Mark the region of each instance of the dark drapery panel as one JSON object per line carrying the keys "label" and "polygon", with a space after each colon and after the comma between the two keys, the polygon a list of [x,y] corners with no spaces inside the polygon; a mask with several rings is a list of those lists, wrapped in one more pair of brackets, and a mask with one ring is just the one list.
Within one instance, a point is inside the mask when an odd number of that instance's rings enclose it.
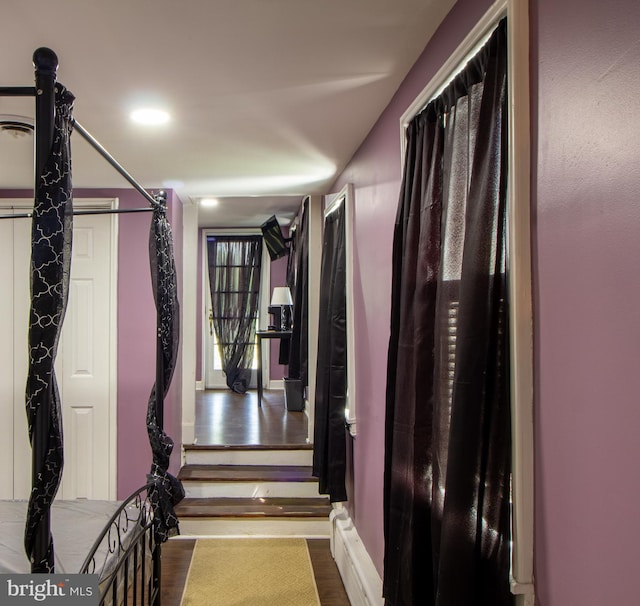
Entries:
{"label": "dark drapery panel", "polygon": [[256,321],[259,305],[262,246],[262,238],[258,236],[208,236],[207,241],[210,285],[214,328],[218,341],[222,363],[228,387],[236,393],[245,393],[250,385],[252,363],[254,356]]}
{"label": "dark drapery panel", "polygon": [[292,226],[289,231],[289,247],[287,259],[286,280],[286,284],[289,288],[293,296],[295,288],[296,276],[297,254],[297,226]]}
{"label": "dark drapery panel", "polygon": [[313,475],[319,478],[319,493],[329,495],[331,502],[347,501],[345,483],[346,459],[346,431],[345,414],[347,379],[346,298],[345,209],[343,201],[325,217],[320,282],[319,329],[317,368],[315,394],[315,412],[313,466]]}
{"label": "dark drapery panel", "polygon": [[[38,463],[39,473],[34,477],[28,508],[25,530],[25,549],[34,573],[54,573],[53,539],[50,534],[46,553],[39,553],[35,546],[37,530],[50,509],[60,484],[63,464],[63,445],[61,403],[54,367],[61,330],[67,306],[70,271],[73,220],[70,140],[73,124],[72,111],[74,96],[60,84],[56,85],[54,135],[50,156],[42,170],[36,189],[32,225],[32,249],[30,270],[31,300],[28,337],[29,353],[29,365],[26,389],[26,409],[31,447],[44,456]],[[34,445],[36,426],[46,427],[46,444]],[[48,418],[42,418],[43,413],[48,410]]]}
{"label": "dark drapery panel", "polygon": [[309,217],[308,198],[303,201],[299,225],[296,231],[296,241],[295,245],[296,253],[295,287],[292,293],[294,303],[293,312],[293,324],[290,349],[289,364],[289,378],[300,379],[304,388],[308,385],[308,281]]}
{"label": "dark drapery panel", "polygon": [[[289,233],[289,243],[287,257],[286,280],[286,284],[290,291],[293,299],[295,295],[296,267],[297,258],[296,243],[296,228],[291,226]],[[291,344],[290,339],[280,339],[278,363],[285,366],[289,365],[290,358]],[[292,309],[291,324],[293,324],[293,307]]]}
{"label": "dark drapery panel", "polygon": [[385,460],[385,548],[384,593],[387,606],[422,604],[442,606],[475,605],[498,606],[513,604],[509,588],[509,547],[510,425],[506,237],[507,116],[506,111],[506,21],[502,22],[485,46],[448,87],[413,120],[408,129],[405,168],[394,237],[391,330],[388,365]]}
{"label": "dark drapery panel", "polygon": [[170,458],[174,445],[173,439],[166,434],[158,417],[158,412],[163,410],[165,398],[170,386],[176,365],[179,343],[179,305],[177,291],[177,281],[171,229],[166,216],[166,203],[154,207],[149,238],[149,246],[152,286],[157,313],[157,328],[160,347],[157,359],[158,368],[157,379],[162,382],[160,386],[155,383],[149,399],[146,419],[148,435],[152,451],[152,464],[148,479],[152,486],[148,494],[154,510],[154,530],[156,541],[163,542],[178,533],[178,521],[173,508],[186,496],[181,482],[168,472]]}

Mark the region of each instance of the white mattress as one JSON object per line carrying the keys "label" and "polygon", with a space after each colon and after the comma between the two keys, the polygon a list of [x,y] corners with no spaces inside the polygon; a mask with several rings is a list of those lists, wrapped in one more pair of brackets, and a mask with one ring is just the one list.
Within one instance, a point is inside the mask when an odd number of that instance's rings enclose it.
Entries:
{"label": "white mattress", "polygon": [[[51,527],[54,543],[55,573],[77,573],[98,536],[120,504],[119,501],[72,500],[74,501],[54,501],[51,512]],[[29,573],[31,568],[23,547],[27,505],[27,501],[0,501],[0,573]]]}

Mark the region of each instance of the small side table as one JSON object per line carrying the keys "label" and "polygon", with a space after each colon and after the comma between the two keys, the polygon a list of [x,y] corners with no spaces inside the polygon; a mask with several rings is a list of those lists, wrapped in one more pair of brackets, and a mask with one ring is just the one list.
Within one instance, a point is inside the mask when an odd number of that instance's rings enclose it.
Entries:
{"label": "small side table", "polygon": [[262,339],[282,339],[287,340],[291,339],[292,331],[272,330],[261,330],[256,332],[257,342],[256,340],[257,348],[257,382],[258,406],[261,407],[263,393],[262,368]]}

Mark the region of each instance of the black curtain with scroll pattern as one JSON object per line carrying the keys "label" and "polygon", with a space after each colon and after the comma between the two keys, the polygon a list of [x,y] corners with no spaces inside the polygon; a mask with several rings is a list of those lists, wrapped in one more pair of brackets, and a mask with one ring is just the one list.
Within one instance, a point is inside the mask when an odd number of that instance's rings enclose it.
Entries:
{"label": "black curtain with scroll pattern", "polygon": [[63,445],[61,403],[54,367],[68,296],[71,257],[73,217],[70,140],[73,124],[72,112],[74,96],[58,83],[56,87],[53,147],[37,183],[32,222],[32,248],[30,272],[31,299],[28,339],[29,365],[26,389],[26,409],[31,446],[43,436],[36,428],[44,426],[46,430],[46,444],[39,444],[35,451],[42,453],[42,460],[34,462],[38,472],[34,478],[28,506],[24,543],[34,573],[54,573],[53,539],[50,533],[46,554],[36,553],[36,537],[39,526],[47,516],[60,484],[63,465]]}
{"label": "black curtain with scroll pattern", "polygon": [[158,204],[154,209],[152,218],[149,241],[149,247],[152,285],[158,320],[157,324],[161,346],[161,354],[156,362],[162,366],[162,386],[154,385],[148,402],[147,419],[147,429],[153,457],[151,469],[148,480],[152,485],[148,495],[154,509],[154,531],[157,542],[162,542],[179,533],[178,520],[173,508],[186,496],[181,482],[168,472],[170,456],[175,443],[164,431],[158,422],[157,407],[162,407],[172,379],[176,364],[179,344],[179,305],[177,293],[177,281],[171,229],[166,214],[166,204]]}

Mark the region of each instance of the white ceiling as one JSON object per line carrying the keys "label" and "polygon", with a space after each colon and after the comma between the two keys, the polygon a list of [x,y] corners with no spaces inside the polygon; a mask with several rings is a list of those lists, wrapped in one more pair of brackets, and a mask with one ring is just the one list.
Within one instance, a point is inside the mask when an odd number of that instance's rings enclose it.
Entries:
{"label": "white ceiling", "polygon": [[[76,95],[74,116],[144,188],[174,187],[185,203],[212,196],[224,198],[217,208],[202,213],[200,224],[225,226],[258,225],[273,213],[286,223],[305,194],[324,193],[357,149],[455,0],[112,0],[103,3],[84,0],[2,0],[2,14],[0,86],[33,86],[32,54],[40,45],[53,49],[59,58],[58,80]],[[32,187],[32,136],[18,138],[0,131],[0,188]],[[72,139],[74,187],[125,187],[126,181],[76,134]],[[168,108],[173,120],[168,125],[152,128],[133,125],[128,118],[129,110],[146,100]],[[0,115],[33,116],[33,99],[0,97]]]}

